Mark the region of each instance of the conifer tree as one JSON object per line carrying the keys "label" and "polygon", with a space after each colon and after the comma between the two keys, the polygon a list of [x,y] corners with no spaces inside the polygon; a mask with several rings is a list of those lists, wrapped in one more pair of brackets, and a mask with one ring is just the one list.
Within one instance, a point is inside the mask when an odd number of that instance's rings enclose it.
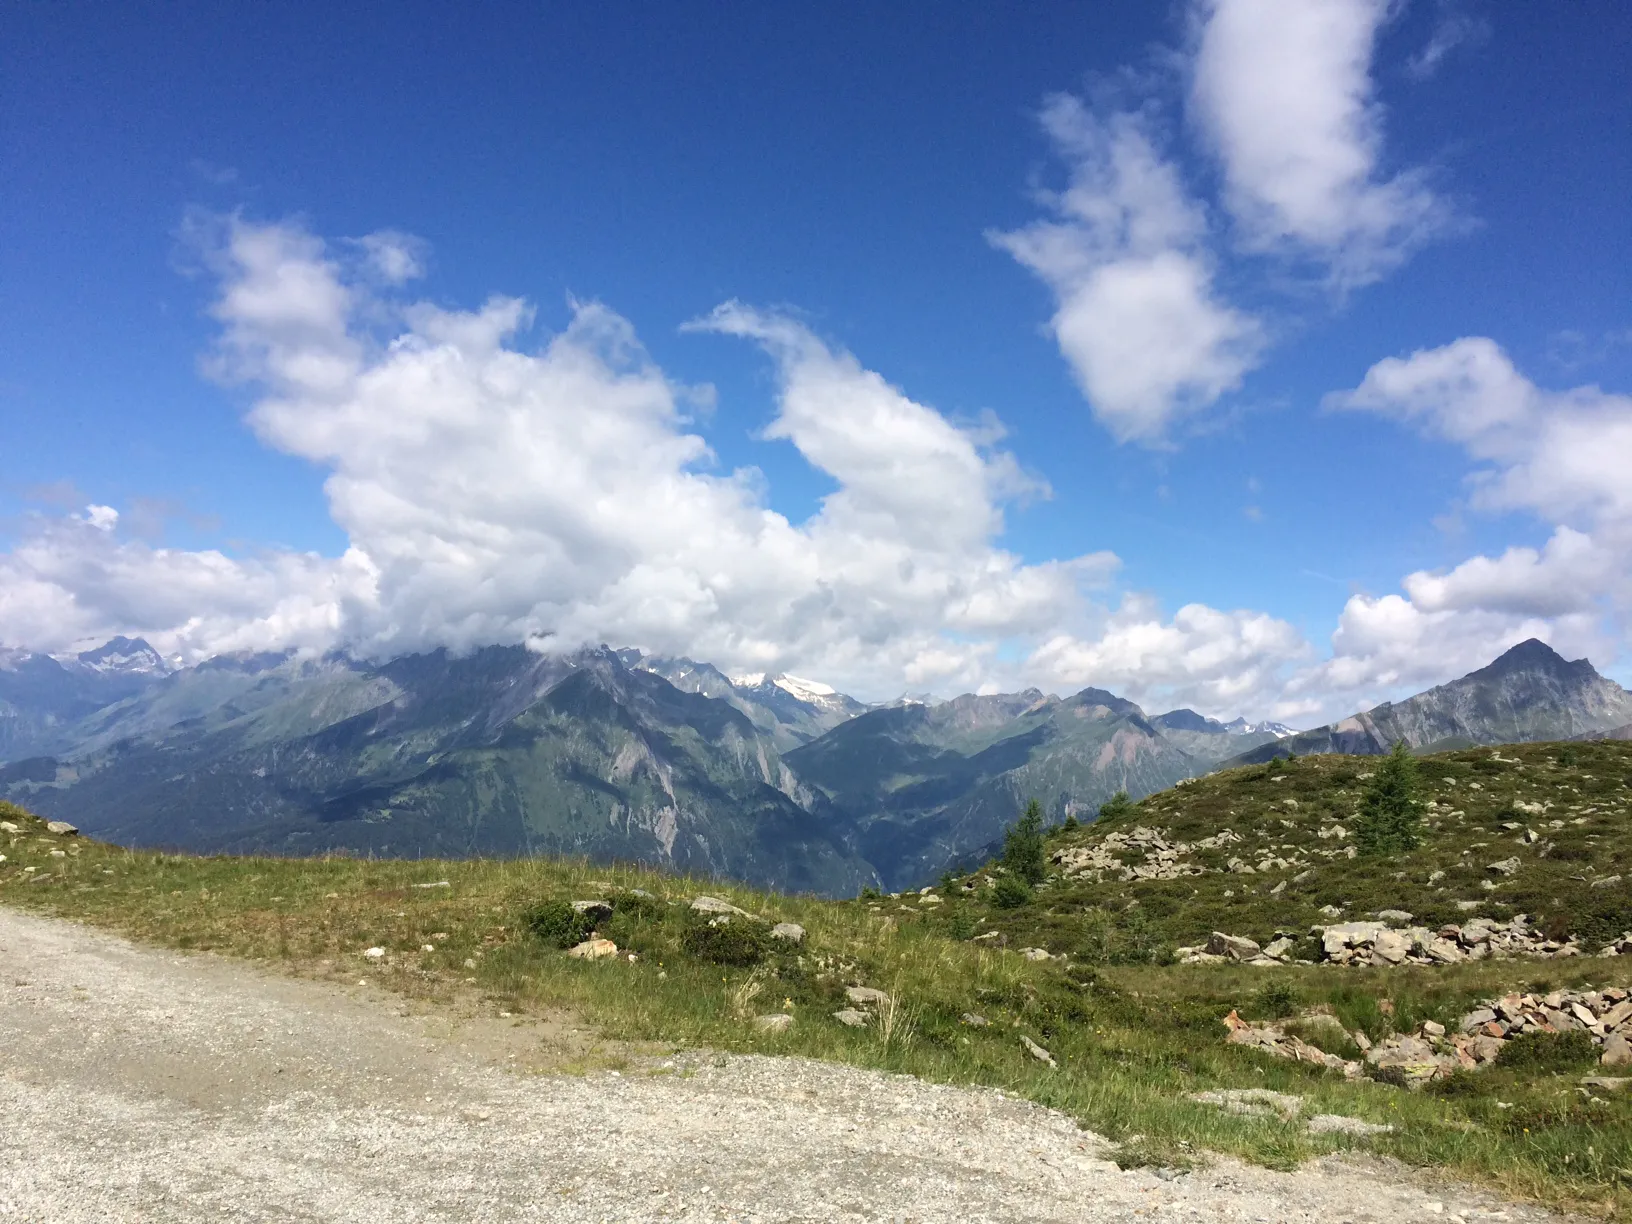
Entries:
{"label": "conifer tree", "polygon": [[1420,838],[1421,803],[1417,797],[1417,764],[1403,740],[1395,743],[1391,752],[1377,769],[1364,794],[1355,827],[1356,846],[1365,854],[1382,854],[1409,850],[1416,846]]}
{"label": "conifer tree", "polygon": [[1042,832],[1043,810],[1039,801],[1034,798],[1029,802],[1020,818],[1006,831],[1002,860],[1004,867],[1015,877],[1033,885],[1041,882],[1046,872],[1044,840]]}

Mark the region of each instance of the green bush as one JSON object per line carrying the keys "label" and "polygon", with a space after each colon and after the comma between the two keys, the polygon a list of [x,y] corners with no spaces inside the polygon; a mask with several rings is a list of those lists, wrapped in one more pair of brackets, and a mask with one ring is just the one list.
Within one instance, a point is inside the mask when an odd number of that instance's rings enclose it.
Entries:
{"label": "green bush", "polygon": [[950,916],[947,926],[947,932],[950,938],[961,941],[970,939],[976,934],[977,924],[974,915],[966,909],[960,906]]}
{"label": "green bush", "polygon": [[1562,1073],[1591,1067],[1599,1061],[1599,1052],[1590,1035],[1582,1031],[1562,1033],[1529,1032],[1510,1039],[1498,1054],[1496,1064],[1508,1069],[1536,1074]]}
{"label": "green bush", "polygon": [[715,924],[699,922],[687,928],[682,940],[683,949],[694,958],[719,965],[745,967],[754,965],[765,959],[772,949],[768,930],[762,923],[748,919],[733,917],[726,921]]}
{"label": "green bush", "polygon": [[1270,1019],[1283,1019],[1291,1016],[1295,1013],[1298,1003],[1297,993],[1289,983],[1282,981],[1275,981],[1266,984],[1257,991],[1253,1003],[1253,1011],[1259,1016]]}
{"label": "green bush", "polygon": [[1019,908],[1031,902],[1035,895],[1031,887],[1022,879],[1012,876],[1003,876],[997,883],[993,891],[993,903],[1000,908],[1011,909]]}
{"label": "green bush", "polygon": [[525,925],[535,937],[554,947],[569,948],[587,939],[593,928],[593,923],[586,915],[578,913],[567,901],[547,901],[532,907],[524,916]]}
{"label": "green bush", "polygon": [[661,918],[666,912],[667,908],[661,900],[654,896],[633,891],[620,891],[612,894],[607,900],[619,918],[635,919],[649,921]]}

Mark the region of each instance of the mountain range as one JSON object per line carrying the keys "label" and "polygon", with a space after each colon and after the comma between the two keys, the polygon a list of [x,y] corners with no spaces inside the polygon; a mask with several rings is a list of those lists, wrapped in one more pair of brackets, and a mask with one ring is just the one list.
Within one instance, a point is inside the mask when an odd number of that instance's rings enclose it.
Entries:
{"label": "mountain range", "polygon": [[1265,762],[1272,757],[1332,753],[1369,755],[1387,753],[1398,740],[1420,753],[1447,751],[1479,745],[1612,736],[1632,723],[1632,693],[1600,675],[1586,658],[1569,661],[1538,639],[1529,639],[1509,649],[1486,667],[1397,703],[1384,703],[1368,711],[1249,750],[1225,764],[1232,766]]}
{"label": "mountain range", "polygon": [[790,676],[730,676],[707,663],[603,647],[569,656],[542,656],[518,646],[410,655],[380,663],[333,655],[241,654],[174,668],[141,640],[122,638],[67,660],[19,651],[0,652],[0,795],[112,841],[217,852],[439,856],[558,854],[634,860],[798,891],[847,895],[871,884],[900,889],[986,855],[1027,800],[1039,798],[1051,820],[1088,819],[1118,789],[1139,797],[1226,764],[1294,751],[1383,751],[1394,737],[1425,747],[1463,736],[1471,742],[1563,738],[1632,723],[1632,697],[1584,662],[1566,663],[1541,643],[1526,643],[1465,679],[1313,732],[1207,718],[1185,709],[1148,717],[1137,704],[1093,687],[1064,698],[1038,691],[869,706],[817,682]]}

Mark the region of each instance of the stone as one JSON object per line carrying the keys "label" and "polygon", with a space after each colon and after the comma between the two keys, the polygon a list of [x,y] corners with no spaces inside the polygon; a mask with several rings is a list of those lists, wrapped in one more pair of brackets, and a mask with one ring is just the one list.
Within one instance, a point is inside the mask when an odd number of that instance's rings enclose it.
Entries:
{"label": "stone", "polygon": [[581,959],[599,959],[616,956],[618,951],[617,945],[612,940],[596,938],[582,942],[567,951],[569,957]]}
{"label": "stone", "polygon": [[1632,1064],[1632,1044],[1620,1031],[1610,1034],[1605,1040],[1603,1053],[1600,1060],[1604,1066],[1620,1066]]}
{"label": "stone", "polygon": [[1430,1020],[1424,1022],[1422,1026],[1422,1030],[1425,1035],[1435,1038],[1443,1038],[1446,1034],[1446,1030],[1444,1026],[1434,1021]]}
{"label": "stone", "polygon": [[1481,1008],[1473,1011],[1464,1016],[1459,1026],[1462,1032],[1472,1034],[1482,1027],[1496,1020],[1496,1013],[1491,1008]]}
{"label": "stone", "polygon": [[1403,963],[1410,949],[1410,943],[1403,933],[1392,930],[1385,930],[1378,934],[1373,946],[1374,956],[1394,965]]}
{"label": "stone", "polygon": [[361,956],[371,961],[382,961],[386,955],[386,951],[383,947],[375,946],[364,950]]}
{"label": "stone", "polygon": [[1570,1002],[1569,1009],[1572,1015],[1585,1026],[1590,1027],[1598,1023],[1598,1017],[1588,1008],[1578,1002]]}
{"label": "stone", "polygon": [[860,986],[851,986],[846,989],[846,997],[851,1003],[862,1006],[882,1004],[889,1000],[888,994],[875,988]]}
{"label": "stone", "polygon": [[1459,963],[1466,959],[1466,955],[1457,944],[1449,940],[1441,938],[1434,938],[1427,947],[1427,954],[1436,961],[1447,964]]}
{"label": "stone", "polygon": [[1377,913],[1377,918],[1385,922],[1399,925],[1411,923],[1414,914],[1401,910],[1395,909],[1385,909]]}
{"label": "stone", "polygon": [[1504,1039],[1489,1035],[1474,1036],[1468,1048],[1479,1063],[1489,1063],[1495,1060],[1506,1043]]}
{"label": "stone", "polygon": [[851,1008],[847,1008],[832,1013],[833,1018],[847,1027],[858,1028],[866,1027],[869,1023],[869,1014]]}
{"label": "stone", "polygon": [[756,1029],[769,1033],[781,1033],[790,1028],[793,1022],[793,1016],[788,1013],[772,1013],[755,1017],[753,1023]]}
{"label": "stone", "polygon": [[1319,912],[1324,916],[1331,918],[1336,918],[1341,917],[1342,911],[1336,906],[1328,904],[1320,908]]}
{"label": "stone", "polygon": [[1510,876],[1516,872],[1520,865],[1520,859],[1516,856],[1503,860],[1488,864],[1486,869],[1504,876]]}
{"label": "stone", "polygon": [[1188,1099],[1203,1104],[1213,1105],[1228,1113],[1250,1117],[1276,1117],[1289,1121],[1300,1115],[1304,1104],[1302,1097],[1266,1089],[1230,1089],[1190,1093]]}
{"label": "stone", "polygon": [[1341,1134],[1357,1136],[1367,1136],[1393,1132],[1393,1125],[1372,1123],[1359,1119],[1342,1115],[1322,1114],[1310,1118],[1307,1124],[1307,1130],[1312,1134]]}
{"label": "stone", "polygon": [[1616,1092],[1624,1090],[1627,1085],[1632,1082],[1632,1078],[1622,1077],[1588,1076],[1581,1080],[1582,1085],[1589,1088],[1596,1088],[1603,1091]]}
{"label": "stone", "polygon": [[593,923],[598,924],[611,918],[613,911],[612,905],[603,900],[577,900],[572,902],[572,907],[575,912],[583,916]]}
{"label": "stone", "polygon": [[1263,947],[1263,956],[1279,961],[1287,959],[1291,954],[1293,947],[1293,942],[1290,938],[1282,936]]}
{"label": "stone", "polygon": [[9,834],[16,834],[20,832],[19,826],[13,822],[9,821],[0,821],[0,831]]}
{"label": "stone", "polygon": [[1046,949],[1034,947],[1027,947],[1019,950],[1021,955],[1025,957],[1028,961],[1044,961],[1052,959],[1051,955]]}
{"label": "stone", "polygon": [[1246,961],[1258,956],[1262,950],[1259,944],[1250,939],[1214,931],[1210,936],[1204,950],[1210,955],[1225,956],[1238,961]]}
{"label": "stone", "polygon": [[1039,1045],[1028,1036],[1021,1034],[1020,1040],[1028,1052],[1036,1059],[1047,1064],[1052,1068],[1057,1068],[1057,1063],[1049,1051]]}
{"label": "stone", "polygon": [[963,1024],[968,1026],[980,1028],[986,1027],[990,1024],[986,1018],[978,1014],[965,1012],[960,1019]]}
{"label": "stone", "polygon": [[[1606,1030],[1611,1030],[1620,1026],[1632,1017],[1632,1001],[1623,1000],[1607,1009],[1600,1017],[1600,1022]],[[1607,999],[1608,992],[1604,992]]]}
{"label": "stone", "polygon": [[747,912],[721,899],[710,896],[702,895],[692,900],[689,907],[695,912],[709,914],[736,915],[746,917],[751,917]]}
{"label": "stone", "polygon": [[778,939],[797,946],[803,943],[807,932],[801,925],[791,922],[779,922],[772,927],[770,933],[772,938]]}
{"label": "stone", "polygon": [[79,831],[76,826],[64,821],[56,820],[46,821],[45,829],[52,834],[68,836],[77,835]]}
{"label": "stone", "polygon": [[447,888],[451,888],[451,882],[448,880],[440,880],[440,881],[417,883],[410,885],[411,888],[420,889]]}

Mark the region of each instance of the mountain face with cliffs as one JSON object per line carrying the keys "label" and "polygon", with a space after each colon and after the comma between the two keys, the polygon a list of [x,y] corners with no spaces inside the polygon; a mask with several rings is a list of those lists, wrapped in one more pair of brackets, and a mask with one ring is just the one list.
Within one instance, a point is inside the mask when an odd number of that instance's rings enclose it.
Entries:
{"label": "mountain face with cliffs", "polygon": [[1093,688],[1064,699],[1038,691],[872,708],[814,681],[788,676],[730,677],[707,663],[604,648],[564,657],[494,646],[462,657],[440,651],[373,664],[338,655],[241,654],[174,670],[141,642],[119,640],[74,660],[15,654],[0,660],[0,699],[11,693],[15,732],[0,747],[0,794],[112,841],[223,852],[342,853],[414,856],[581,854],[600,860],[623,858],[798,890],[842,895],[870,884],[915,884],[981,852],[1034,796],[1055,819],[1090,817],[1115,790],[1147,794],[1275,735],[1178,711],[1152,719],[1123,698]]}
{"label": "mountain face with cliffs", "polygon": [[1540,640],[1531,639],[1516,645],[1485,667],[1398,703],[1385,703],[1369,711],[1259,747],[1226,762],[1230,765],[1260,763],[1276,756],[1340,753],[1370,755],[1386,753],[1400,740],[1416,751],[1441,751],[1478,745],[1591,738],[1632,722],[1632,693],[1600,675],[1587,659],[1568,661]]}

